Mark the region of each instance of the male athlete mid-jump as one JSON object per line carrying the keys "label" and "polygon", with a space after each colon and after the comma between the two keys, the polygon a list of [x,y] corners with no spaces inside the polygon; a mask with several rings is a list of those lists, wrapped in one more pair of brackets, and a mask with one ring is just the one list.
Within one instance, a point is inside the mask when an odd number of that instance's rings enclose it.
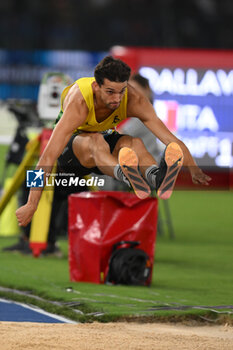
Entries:
{"label": "male athlete mid-jump", "polygon": [[[46,173],[50,173],[56,160],[62,169],[82,176],[92,173],[109,175],[132,186],[137,196],[143,199],[150,195],[150,187],[155,188],[159,197],[165,199],[169,198],[173,190],[176,178],[183,164],[189,168],[193,183],[207,185],[211,179],[198,167],[185,144],[172,134],[157,116],[152,105],[147,98],[128,83],[131,71],[128,65],[119,60],[107,55],[96,67],[93,78],[81,78],[63,91],[61,101],[61,110],[51,137],[37,165],[37,169],[46,169]],[[152,133],[166,145],[166,149],[159,165],[145,147],[140,138],[134,138],[128,135],[120,134],[115,131],[116,125],[128,117],[139,118]],[[42,190],[31,190],[26,204],[21,207],[15,212],[20,226],[26,226],[31,220],[40,200]]]}

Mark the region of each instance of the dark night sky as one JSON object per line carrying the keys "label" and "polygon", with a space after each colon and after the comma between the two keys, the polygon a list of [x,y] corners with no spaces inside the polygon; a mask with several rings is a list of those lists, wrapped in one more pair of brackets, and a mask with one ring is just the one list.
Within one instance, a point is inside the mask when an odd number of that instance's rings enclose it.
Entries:
{"label": "dark night sky", "polygon": [[45,1],[37,0],[1,0],[0,5],[0,49],[46,49],[89,50],[107,50],[114,45],[168,47],[207,48],[233,49],[233,0],[227,0],[111,0],[49,0]]}

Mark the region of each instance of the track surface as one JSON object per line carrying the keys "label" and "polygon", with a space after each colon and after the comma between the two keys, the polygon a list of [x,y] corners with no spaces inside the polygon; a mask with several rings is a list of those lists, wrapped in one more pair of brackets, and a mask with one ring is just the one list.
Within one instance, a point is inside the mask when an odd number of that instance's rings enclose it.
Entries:
{"label": "track surface", "polygon": [[38,308],[23,304],[7,300],[0,299],[0,321],[25,322],[48,323],[70,323],[70,321],[64,318],[44,311]]}

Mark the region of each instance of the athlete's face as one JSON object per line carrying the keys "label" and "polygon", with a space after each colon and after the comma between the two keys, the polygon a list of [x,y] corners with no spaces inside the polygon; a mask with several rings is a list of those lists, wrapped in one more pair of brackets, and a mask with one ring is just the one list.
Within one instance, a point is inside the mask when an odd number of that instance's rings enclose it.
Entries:
{"label": "athlete's face", "polygon": [[119,107],[119,106],[124,95],[127,87],[127,81],[123,82],[112,82],[105,78],[103,83],[99,88],[100,93],[100,97],[102,101],[106,106],[108,108],[112,110],[114,110]]}

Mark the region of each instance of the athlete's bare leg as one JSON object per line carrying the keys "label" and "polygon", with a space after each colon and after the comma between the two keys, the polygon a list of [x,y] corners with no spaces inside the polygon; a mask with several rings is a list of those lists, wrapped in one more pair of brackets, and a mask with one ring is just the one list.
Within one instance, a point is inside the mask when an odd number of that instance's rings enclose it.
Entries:
{"label": "athlete's bare leg", "polygon": [[[178,144],[174,143],[170,143],[166,148],[164,156],[162,160],[164,164],[157,168],[155,159],[152,156],[146,149],[144,144],[140,138],[135,138],[125,135],[118,140],[112,154],[111,154],[109,145],[104,139],[102,134],[95,133],[93,134],[81,134],[74,138],[73,145],[73,152],[84,167],[91,168],[96,166],[105,174],[114,177],[114,169],[120,161],[122,171],[131,184],[139,198],[146,198],[150,193],[150,189],[148,185],[143,179],[138,171],[138,165],[143,176],[158,190],[158,196],[163,199],[166,199],[170,197],[172,193],[176,178],[181,168],[183,161],[183,154]],[[156,173],[152,174],[154,180],[151,182],[151,175],[145,174],[145,171],[153,172],[155,170]],[[151,170],[150,168],[156,168]]]}
{"label": "athlete's bare leg", "polygon": [[134,138],[130,136],[123,136],[117,141],[116,145],[112,154],[110,152],[110,148],[108,144],[104,139],[103,135],[98,133],[83,133],[75,137],[73,143],[73,151],[75,155],[83,166],[90,168],[97,166],[104,174],[114,177],[114,168],[118,163],[118,155],[121,148],[126,147],[133,149],[138,156],[140,169],[144,175],[146,169],[151,165],[156,163],[155,159],[152,156],[146,149],[144,144],[140,138]]}
{"label": "athlete's bare leg", "polygon": [[121,148],[126,147],[130,148],[135,151],[136,154],[138,158],[139,166],[141,172],[144,177],[145,177],[145,173],[146,169],[152,165],[156,165],[157,163],[153,156],[148,152],[143,142],[140,138],[135,138],[128,135],[125,135],[120,138],[116,144],[113,153],[114,156],[118,157],[119,152]]}
{"label": "athlete's bare leg", "polygon": [[[74,154],[82,165],[88,168],[97,167],[102,171],[102,173],[113,177],[117,177],[118,179],[131,184],[137,196],[142,199],[147,198],[151,192],[150,188],[141,175],[138,170],[139,160],[137,153],[139,154],[143,164],[148,164],[147,162],[155,163],[155,161],[151,155],[147,151],[143,143],[140,139],[133,138],[129,136],[123,136],[118,140],[114,149],[113,154],[111,154],[109,145],[101,134],[96,133],[92,134],[81,134],[75,137],[72,145]],[[145,165],[142,169],[144,169]]]}
{"label": "athlete's bare leg", "polygon": [[109,176],[114,177],[114,168],[118,162],[116,156],[112,155],[110,151],[110,148],[108,144],[104,139],[103,135],[98,133],[85,133],[78,135],[74,138],[72,146],[73,147],[73,151],[75,155],[79,161],[84,167],[89,168],[98,167],[104,174]]}

